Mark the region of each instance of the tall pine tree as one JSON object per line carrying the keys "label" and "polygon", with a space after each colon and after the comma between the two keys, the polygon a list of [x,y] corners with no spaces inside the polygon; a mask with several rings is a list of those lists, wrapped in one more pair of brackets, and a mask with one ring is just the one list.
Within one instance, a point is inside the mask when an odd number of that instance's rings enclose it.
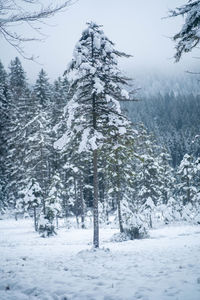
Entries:
{"label": "tall pine tree", "polygon": [[98,162],[100,155],[103,155],[102,150],[104,144],[109,142],[117,133],[121,134],[123,128],[127,126],[128,122],[121,111],[119,101],[130,100],[129,93],[122,87],[128,85],[129,79],[120,72],[117,66],[117,59],[120,57],[129,57],[129,56],[114,49],[114,45],[104,34],[100,26],[91,22],[86,30],[84,30],[80,39],[75,48],[73,59],[66,73],[69,83],[69,92],[72,97],[66,108],[68,115],[68,129],[62,138],[56,143],[58,148],[64,149],[72,144],[75,139],[78,145],[74,149],[80,156],[88,152],[93,162],[93,206],[94,228],[93,243],[95,247],[99,247],[99,228],[98,205],[99,200],[98,185],[98,174],[99,176]]}

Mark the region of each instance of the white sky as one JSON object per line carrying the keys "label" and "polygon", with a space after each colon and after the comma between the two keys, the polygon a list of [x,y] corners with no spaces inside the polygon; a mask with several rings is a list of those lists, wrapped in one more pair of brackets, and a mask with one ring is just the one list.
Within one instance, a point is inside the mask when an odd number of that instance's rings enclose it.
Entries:
{"label": "white sky", "polygon": [[[38,60],[42,65],[20,58],[29,79],[29,81],[33,83],[41,67],[45,69],[50,79],[53,80],[63,73],[72,56],[74,46],[80,37],[82,30],[86,27],[85,23],[91,20],[103,25],[105,34],[115,43],[118,49],[134,56],[133,58],[121,62],[122,67],[133,74],[141,73],[150,72],[154,73],[158,71],[169,73],[183,72],[186,70],[195,70],[198,66],[200,62],[192,57],[199,55],[197,49],[191,53],[184,56],[180,63],[174,63],[173,56],[175,52],[174,48],[174,44],[169,38],[178,32],[183,22],[183,18],[177,18],[161,19],[168,15],[168,10],[176,7],[185,4],[187,0],[78,0],[73,6],[63,13],[59,14],[47,22],[52,26],[43,26],[43,32],[47,34],[48,38],[43,42],[32,42],[25,45],[24,50],[30,54],[34,54],[34,56],[39,56]],[[10,60],[19,55],[14,49],[1,38],[1,49],[0,58],[6,68],[9,64]],[[31,36],[32,32],[21,28],[26,35]]]}

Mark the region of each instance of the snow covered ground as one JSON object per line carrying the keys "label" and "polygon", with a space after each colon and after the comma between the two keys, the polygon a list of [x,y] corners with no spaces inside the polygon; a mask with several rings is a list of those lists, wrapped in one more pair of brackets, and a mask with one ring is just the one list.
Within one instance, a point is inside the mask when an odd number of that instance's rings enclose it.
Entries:
{"label": "snow covered ground", "polygon": [[0,220],[0,300],[21,300],[25,299],[60,300],[132,300],[136,299],[145,300],[163,300],[167,299],[188,300],[200,300],[200,226],[170,226],[154,230],[150,234],[150,238],[142,240],[129,241],[120,243],[111,243],[110,238],[117,231],[112,229],[101,229],[101,246],[105,250],[91,251],[92,230],[61,229],[56,237],[45,239],[39,237],[33,230],[33,226],[29,220]]}

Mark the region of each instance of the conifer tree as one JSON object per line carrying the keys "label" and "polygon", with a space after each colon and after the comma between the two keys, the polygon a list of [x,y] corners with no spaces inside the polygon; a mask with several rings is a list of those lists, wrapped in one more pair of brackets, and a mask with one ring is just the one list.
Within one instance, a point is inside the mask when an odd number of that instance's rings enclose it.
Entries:
{"label": "conifer tree", "polygon": [[91,22],[86,30],[84,30],[80,39],[75,48],[73,59],[68,69],[65,73],[69,82],[69,92],[72,97],[66,108],[68,115],[68,131],[64,134],[65,138],[60,140],[63,149],[70,145],[74,140],[78,141],[77,146],[74,150],[81,155],[88,152],[92,158],[93,164],[93,202],[94,230],[93,241],[94,247],[99,247],[99,230],[98,207],[99,198],[98,191],[98,160],[103,144],[109,141],[114,132],[114,135],[127,125],[128,121],[124,117],[120,110],[119,100],[130,100],[129,93],[121,87],[128,84],[128,78],[121,73],[117,66],[117,58],[129,56],[114,49],[114,44],[104,34],[100,26]]}
{"label": "conifer tree", "polygon": [[138,133],[135,139],[136,140],[135,147],[136,147],[135,151],[139,157],[136,161],[136,167],[135,171],[136,175],[135,182],[135,194],[136,202],[138,202],[139,207],[144,204],[149,197],[153,201],[156,206],[161,203],[161,166],[158,159],[159,157],[159,150],[152,135],[149,135],[143,125],[139,125]]}
{"label": "conifer tree", "polygon": [[[123,208],[125,211],[123,214],[125,223],[127,229],[127,224],[131,224],[129,216],[128,222],[126,219],[126,212],[127,210],[129,215],[133,214],[133,220],[135,220],[132,225],[133,236],[138,231],[138,236],[146,232],[147,228],[153,226],[154,218],[157,212],[159,214],[163,204],[167,204],[169,199],[172,195],[172,188],[174,181],[171,168],[169,164],[169,156],[166,151],[160,149],[156,144],[155,140],[152,135],[148,134],[146,130],[142,124],[138,124],[138,130],[133,130],[134,149],[132,167],[132,180],[131,191],[129,194],[129,198],[124,199]],[[143,227],[141,222],[144,218],[145,227]],[[134,222],[138,229],[137,229],[133,226]]]}
{"label": "conifer tree", "polygon": [[38,182],[36,182],[33,178],[31,179],[28,178],[26,183],[23,189],[19,191],[20,198],[18,202],[17,203],[17,209],[24,214],[29,213],[27,214],[32,214],[33,212],[34,222],[34,226],[36,232],[38,229],[37,210],[39,207],[41,203],[42,199],[42,193],[41,188]]}
{"label": "conifer tree", "polygon": [[108,158],[107,159],[107,164],[106,168],[108,173],[107,182],[107,188],[110,189],[112,196],[116,198],[115,202],[117,207],[118,216],[120,232],[124,232],[122,216],[121,207],[121,203],[124,198],[128,198],[132,192],[134,177],[133,167],[134,151],[133,144],[134,146],[134,138],[131,126],[131,124],[125,123],[127,127],[121,127],[119,131],[111,134],[111,140],[105,144],[105,154],[107,153]]}
{"label": "conifer tree", "polygon": [[[25,197],[23,191],[26,191],[26,185],[33,182],[39,184],[40,192],[38,206],[43,212],[45,215],[45,200],[47,196],[51,177],[53,175],[52,166],[53,162],[52,160],[53,154],[51,130],[51,96],[49,84],[47,78],[46,73],[42,70],[39,74],[36,84],[30,98],[31,100],[29,104],[29,118],[23,127],[22,132],[24,136],[23,144],[23,163],[25,182],[20,189],[21,193],[21,200],[19,200],[20,205],[18,207],[22,206]],[[34,210],[34,214],[35,221],[38,217],[39,209]]]}
{"label": "conifer tree", "polygon": [[175,57],[176,61],[179,61],[182,55],[183,54],[189,52],[194,48],[197,47],[200,41],[199,31],[200,29],[200,20],[199,16],[200,10],[200,1],[198,0],[189,0],[188,3],[171,11],[170,14],[171,17],[181,16],[185,16],[185,21],[179,33],[178,33],[172,38],[177,42],[176,47],[176,52]]}
{"label": "conifer tree", "polygon": [[51,89],[46,72],[42,68],[39,73],[34,87],[33,96],[34,100],[34,104],[37,108],[36,113],[36,121],[38,128],[35,132],[36,136],[35,137],[40,139],[39,146],[40,144],[40,155],[42,167],[41,168],[43,187],[42,186],[43,191],[47,190],[47,182],[50,182],[50,178],[53,173],[53,151],[52,127],[52,93]]}
{"label": "conifer tree", "polygon": [[39,220],[40,224],[39,229],[40,233],[44,236],[48,236],[56,234],[55,229],[55,222],[57,226],[58,229],[58,218],[62,216],[62,205],[63,189],[63,185],[59,176],[57,172],[52,178],[52,181],[49,187],[49,191],[47,196],[45,200],[45,213],[46,214],[42,213],[43,222],[45,221],[45,227],[44,224],[41,224],[41,215]]}
{"label": "conifer tree", "polygon": [[13,205],[15,205],[19,198],[18,192],[22,189],[26,180],[25,176],[24,161],[24,143],[26,139],[27,133],[26,128],[26,124],[29,118],[30,91],[29,91],[25,73],[21,64],[20,60],[16,57],[10,64],[9,82],[10,98],[11,96],[10,103],[9,130],[7,138],[8,148],[8,152],[6,164],[7,174],[8,179],[9,201],[13,202]]}
{"label": "conifer tree", "polygon": [[195,201],[195,197],[197,193],[197,190],[195,182],[195,171],[194,160],[192,156],[188,154],[185,154],[182,161],[181,162],[179,168],[178,166],[177,174],[179,178],[178,190],[179,198],[183,206],[184,206]]}
{"label": "conifer tree", "polygon": [[53,87],[53,93],[52,98],[53,98],[52,117],[52,125],[54,126],[59,124],[60,125],[61,125],[62,119],[62,114],[64,106],[66,106],[66,104],[68,97],[68,83],[66,78],[62,78],[60,77],[56,80],[55,81]]}
{"label": "conifer tree", "polygon": [[49,108],[50,108],[51,104],[51,90],[50,86],[46,72],[42,69],[41,69],[38,75],[34,88],[34,93],[38,101],[38,106],[39,104],[42,109]]}
{"label": "conifer tree", "polygon": [[10,67],[9,82],[10,80],[10,87],[15,97],[21,97],[23,94],[25,89],[27,88],[26,75],[21,63],[21,62],[17,56],[14,60],[11,60]]}
{"label": "conifer tree", "polygon": [[9,121],[10,113],[9,115],[10,107],[10,97],[8,89],[8,83],[7,74],[2,63],[0,62],[0,112],[1,116],[0,121],[0,211],[4,211],[4,209],[7,205],[6,192],[7,179],[6,172],[6,163],[8,147],[7,142],[7,137],[9,129]]}
{"label": "conifer tree", "polygon": [[175,179],[173,169],[170,164],[171,162],[171,157],[165,148],[163,148],[162,147],[161,152],[158,157],[158,161],[160,168],[160,188],[161,194],[160,198],[161,198],[159,202],[162,204],[167,204],[169,199],[173,196],[174,191]]}

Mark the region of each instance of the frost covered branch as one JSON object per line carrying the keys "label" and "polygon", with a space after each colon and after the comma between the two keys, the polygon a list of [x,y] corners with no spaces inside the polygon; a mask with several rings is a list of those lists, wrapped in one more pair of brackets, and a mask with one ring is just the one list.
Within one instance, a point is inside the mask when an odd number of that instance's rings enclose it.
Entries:
{"label": "frost covered branch", "polygon": [[170,17],[182,16],[186,19],[181,29],[178,33],[174,35],[173,39],[176,43],[175,49],[176,47],[175,61],[178,62],[184,53],[190,52],[194,48],[199,44],[200,40],[200,0],[190,0],[187,4],[170,11]]}

